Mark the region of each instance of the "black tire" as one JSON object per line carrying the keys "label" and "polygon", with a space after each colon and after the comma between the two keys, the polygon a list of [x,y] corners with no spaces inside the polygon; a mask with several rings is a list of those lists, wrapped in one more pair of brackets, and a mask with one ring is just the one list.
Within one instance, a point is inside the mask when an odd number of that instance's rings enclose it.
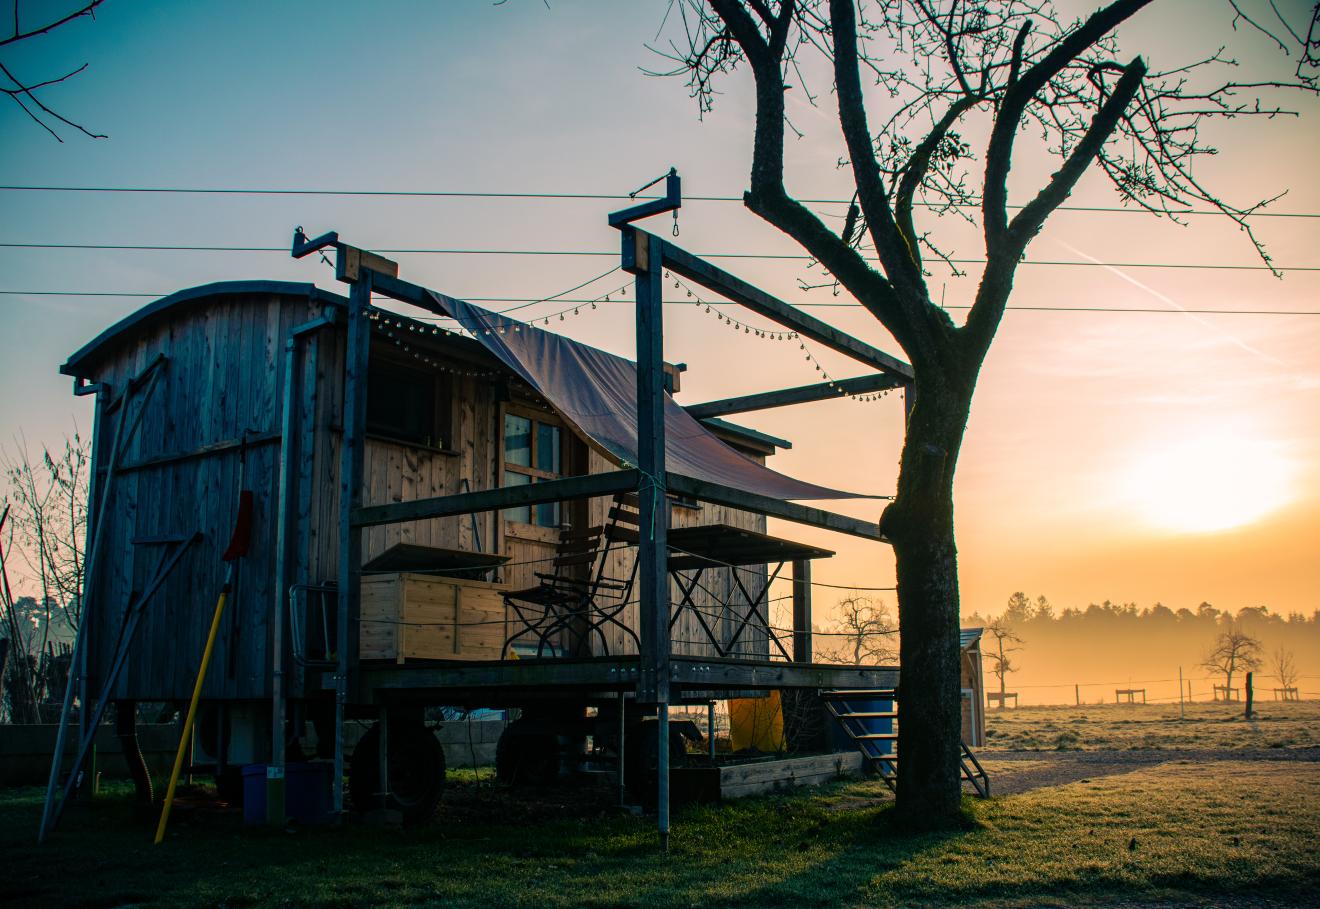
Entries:
{"label": "black tire", "polygon": [[[391,724],[388,747],[389,795],[386,806],[401,813],[405,824],[416,824],[431,820],[438,806],[444,789],[446,765],[442,746],[431,730],[420,724]],[[354,805],[361,813],[380,808],[379,789],[379,725],[374,723],[356,745],[349,769],[349,792]]]}
{"label": "black tire", "polygon": [[496,747],[496,778],[501,784],[511,786],[547,786],[556,783],[559,773],[559,749],[557,736],[540,730],[526,720],[518,720],[508,726],[501,735]]}

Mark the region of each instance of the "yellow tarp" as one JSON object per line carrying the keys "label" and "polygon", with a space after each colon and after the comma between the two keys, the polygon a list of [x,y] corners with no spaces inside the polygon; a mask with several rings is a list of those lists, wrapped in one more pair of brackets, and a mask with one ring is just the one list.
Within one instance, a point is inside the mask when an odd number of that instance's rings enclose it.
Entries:
{"label": "yellow tarp", "polygon": [[764,752],[777,752],[785,750],[783,713],[780,692],[776,690],[762,698],[733,698],[729,700],[731,750],[735,752],[751,748]]}

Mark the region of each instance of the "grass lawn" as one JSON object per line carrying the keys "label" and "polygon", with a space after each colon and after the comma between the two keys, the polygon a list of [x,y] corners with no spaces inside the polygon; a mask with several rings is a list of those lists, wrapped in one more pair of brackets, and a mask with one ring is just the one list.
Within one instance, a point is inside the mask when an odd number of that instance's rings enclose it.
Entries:
{"label": "grass lawn", "polygon": [[902,837],[884,823],[889,797],[878,782],[859,782],[678,812],[670,855],[657,854],[652,820],[600,811],[577,816],[516,814],[512,797],[462,783],[446,806],[433,826],[400,832],[362,827],[292,832],[245,831],[235,816],[195,814],[174,825],[164,845],[152,847],[150,823],[133,820],[125,786],[116,783],[89,808],[72,809],[51,843],[34,845],[41,793],[33,789],[0,791],[1,904],[102,906],[537,906],[860,906],[1268,905],[1313,905],[1320,864],[1314,837],[1320,826],[1320,763],[1223,761],[1205,764],[1167,763],[1119,775],[970,804],[971,829],[953,834]]}
{"label": "grass lawn", "polygon": [[1233,749],[1282,748],[1320,745],[1320,701],[1279,702],[1265,701],[1258,703],[1252,721],[1244,719],[1242,703],[1222,704],[1198,703],[1185,705],[1185,718],[1180,720],[1178,704],[1056,706],[989,709],[986,716],[988,750]]}

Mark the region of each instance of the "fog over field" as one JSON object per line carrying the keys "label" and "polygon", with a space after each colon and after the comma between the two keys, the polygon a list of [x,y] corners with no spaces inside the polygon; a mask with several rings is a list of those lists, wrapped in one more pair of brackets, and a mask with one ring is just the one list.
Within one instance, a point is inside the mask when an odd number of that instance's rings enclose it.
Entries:
{"label": "fog over field", "polygon": [[[1231,613],[1204,602],[1194,609],[1105,602],[1076,607],[1057,607],[1016,593],[1005,610],[964,614],[964,627],[985,627],[999,619],[1021,642],[1005,639],[1004,646],[1013,670],[1007,674],[1005,690],[1018,693],[1020,704],[1073,704],[1077,698],[1083,703],[1114,702],[1116,689],[1144,689],[1149,702],[1177,703],[1180,668],[1186,697],[1188,681],[1192,701],[1210,701],[1213,684],[1224,685],[1225,676],[1202,665],[1225,632],[1232,631],[1259,643],[1259,648],[1245,648],[1260,661],[1253,674],[1256,700],[1272,701],[1279,684],[1277,660],[1280,649],[1293,659],[1300,698],[1320,698],[1320,613],[1280,615],[1262,607],[1246,607]],[[999,690],[999,678],[994,674],[996,639],[988,630],[982,640],[987,691]],[[1242,695],[1246,666],[1238,666],[1231,685]]]}

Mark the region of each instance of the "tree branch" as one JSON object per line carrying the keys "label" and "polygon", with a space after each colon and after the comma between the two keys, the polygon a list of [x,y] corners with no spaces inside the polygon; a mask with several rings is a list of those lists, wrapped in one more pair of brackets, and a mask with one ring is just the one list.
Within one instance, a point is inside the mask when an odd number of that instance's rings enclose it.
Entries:
{"label": "tree branch", "polygon": [[[1000,242],[1001,235],[1007,228],[1007,180],[1011,165],[1013,144],[1027,106],[1038,92],[1088,48],[1103,38],[1124,21],[1149,4],[1153,0],[1117,0],[1097,11],[1079,27],[1063,36],[1043,58],[1026,69],[1005,91],[998,110],[987,148],[982,209],[988,251]],[[1025,25],[1015,42],[1012,71],[1017,72],[1025,37]]]}
{"label": "tree branch", "polygon": [[18,21],[19,17],[18,4],[16,0],[14,10],[14,35],[5,39],[0,39],[0,47],[11,44],[49,32],[68,22],[86,15],[93,15],[95,8],[102,4],[106,0],[96,0],[56,21],[24,33],[19,31]]}

